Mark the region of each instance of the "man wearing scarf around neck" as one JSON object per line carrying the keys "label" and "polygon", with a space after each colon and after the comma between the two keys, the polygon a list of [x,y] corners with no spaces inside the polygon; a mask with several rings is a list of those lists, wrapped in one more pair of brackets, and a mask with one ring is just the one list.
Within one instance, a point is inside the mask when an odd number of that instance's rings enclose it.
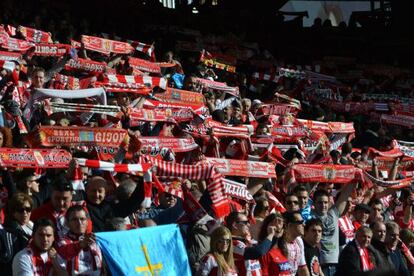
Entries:
{"label": "man wearing scarf around neck", "polygon": [[102,254],[96,243],[96,238],[94,233],[87,233],[88,219],[88,215],[82,206],[76,205],[69,208],[66,213],[66,222],[69,227],[69,232],[64,237],[59,240],[57,249],[60,255],[65,259],[66,265],[66,269],[69,275],[102,275]]}
{"label": "man wearing scarf around neck", "polygon": [[13,260],[13,276],[26,276],[30,275],[43,276],[53,275],[55,273],[58,275],[68,275],[65,270],[60,267],[64,267],[63,259],[59,256],[53,246],[55,238],[55,229],[52,221],[43,218],[36,221],[33,230],[33,239],[26,248],[17,253]]}

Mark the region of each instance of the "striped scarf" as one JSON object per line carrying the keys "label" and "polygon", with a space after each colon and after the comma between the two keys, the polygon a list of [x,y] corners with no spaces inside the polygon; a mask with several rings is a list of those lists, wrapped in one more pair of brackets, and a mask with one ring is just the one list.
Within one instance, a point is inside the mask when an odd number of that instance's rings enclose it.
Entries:
{"label": "striped scarf", "polygon": [[135,50],[143,53],[150,57],[151,57],[152,60],[155,61],[155,58],[154,45],[151,45],[136,41],[130,40],[128,40],[128,44],[129,42]]}
{"label": "striped scarf", "polygon": [[355,241],[360,257],[361,267],[362,271],[369,271],[374,269],[375,267],[370,258],[367,248],[361,248],[357,241]]}
{"label": "striped scarf", "polygon": [[153,178],[151,170],[152,165],[149,163],[127,164],[118,164],[96,160],[92,160],[77,158],[80,166],[89,167],[87,168],[97,169],[110,172],[124,173],[139,174],[143,174],[144,180],[144,199],[140,206],[145,208],[149,208],[152,202],[151,198],[152,194],[152,184]]}
{"label": "striped scarf", "polygon": [[109,84],[109,85],[118,83],[127,84],[135,84],[140,85],[136,88],[150,88],[159,87],[165,90],[167,86],[167,80],[164,78],[159,77],[141,76],[125,75],[121,75],[105,74],[103,78],[103,83],[105,84]]}
{"label": "striped scarf", "polygon": [[85,112],[90,113],[94,113],[108,115],[116,118],[120,111],[120,107],[118,106],[101,105],[73,103],[58,103],[47,101],[46,100],[44,108],[47,114],[50,115],[55,113],[64,112],[79,112],[83,113]]}
{"label": "striped scarf", "polygon": [[230,208],[228,199],[225,192],[225,186],[221,175],[214,167],[206,165],[185,165],[181,164],[162,161],[149,157],[149,161],[155,165],[157,169],[156,173],[158,176],[175,177],[180,177],[192,180],[207,180],[207,191],[208,191],[212,201],[212,208],[215,213],[217,217],[224,217],[230,212]]}

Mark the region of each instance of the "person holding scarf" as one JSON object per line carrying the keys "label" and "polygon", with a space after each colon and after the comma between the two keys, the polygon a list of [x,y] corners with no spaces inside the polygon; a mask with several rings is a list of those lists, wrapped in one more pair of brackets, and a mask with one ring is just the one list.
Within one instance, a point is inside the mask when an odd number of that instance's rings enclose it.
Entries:
{"label": "person holding scarf", "polygon": [[373,233],[371,229],[365,226],[362,226],[357,230],[355,240],[351,241],[343,250],[340,255],[337,273],[338,276],[347,275],[351,275],[352,273],[356,273],[369,271],[373,271],[379,266],[380,258],[377,251],[371,246],[371,241]]}
{"label": "person holding scarf", "polygon": [[53,246],[55,239],[55,230],[53,222],[48,219],[43,218],[36,221],[33,230],[33,238],[27,247],[20,251],[13,259],[13,276],[26,276],[31,275],[42,276],[46,276],[55,274],[60,275],[68,275],[63,267],[64,267],[64,261],[57,253]]}
{"label": "person holding scarf", "polygon": [[88,219],[88,215],[82,206],[76,205],[68,209],[65,216],[66,222],[69,227],[69,232],[62,238],[58,241],[57,248],[58,253],[65,259],[66,265],[66,269],[69,275],[103,275],[102,268],[102,254],[96,243],[96,239],[94,233],[87,233]]}

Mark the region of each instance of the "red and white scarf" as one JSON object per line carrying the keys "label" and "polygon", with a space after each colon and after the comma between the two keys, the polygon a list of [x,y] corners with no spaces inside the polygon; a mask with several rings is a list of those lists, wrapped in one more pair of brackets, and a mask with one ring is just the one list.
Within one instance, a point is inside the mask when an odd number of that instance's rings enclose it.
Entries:
{"label": "red and white scarf", "polygon": [[134,49],[129,43],[116,41],[97,37],[82,35],[81,40],[85,48],[85,49],[98,52],[104,54],[108,55],[111,53],[123,54],[127,54],[131,53]]}
{"label": "red and white scarf", "polygon": [[362,170],[351,165],[342,165],[320,164],[295,164],[290,170],[290,175],[294,178],[296,182],[302,183],[307,182],[339,183],[345,184],[363,180],[363,175]]}
{"label": "red and white scarf", "polygon": [[246,185],[241,183],[236,182],[228,179],[224,179],[226,195],[243,200],[246,202],[250,202],[250,203],[254,202],[254,198],[248,190]]}
{"label": "red and white scarf", "polygon": [[87,264],[92,266],[92,271],[95,272],[101,269],[101,275],[103,274],[102,267],[102,255],[100,250],[96,243],[94,243],[85,249],[81,249],[77,252],[73,249],[73,245],[80,242],[79,241],[82,237],[69,232],[66,236],[59,240],[58,245],[58,251],[62,257],[66,260],[67,267],[66,268],[67,272],[71,275],[79,275],[80,271],[80,265],[81,257],[89,253],[92,257],[92,262]]}
{"label": "red and white scarf", "polygon": [[400,189],[405,187],[409,187],[414,180],[414,177],[412,177],[391,181],[386,181],[378,179],[372,176],[372,175],[365,171],[364,174],[366,180],[373,185],[381,186],[383,187],[395,189]]}
{"label": "red and white scarf", "polygon": [[104,62],[99,62],[86,59],[78,58],[76,59],[70,59],[65,65],[65,70],[72,71],[74,70],[79,71],[84,71],[96,74],[100,74],[105,72],[107,64]]}
{"label": "red and white scarf", "polygon": [[31,145],[54,146],[96,146],[119,147],[124,145],[127,136],[127,132],[125,129],[107,128],[70,127],[46,126],[41,126],[33,132],[34,137],[30,141]]}
{"label": "red and white scarf", "polygon": [[4,51],[0,51],[0,60],[3,61],[17,61],[21,60],[22,56],[20,53],[10,52]]}
{"label": "red and white scarf", "polygon": [[207,191],[208,191],[212,201],[212,208],[215,213],[217,217],[223,217],[227,215],[230,211],[229,201],[225,193],[225,186],[221,175],[214,167],[205,165],[185,165],[176,163],[161,161],[154,158],[149,157],[149,161],[155,165],[157,169],[156,173],[158,176],[175,177],[180,177],[195,180],[207,180]]}
{"label": "red and white scarf", "polygon": [[65,150],[59,149],[37,149],[15,148],[0,148],[0,166],[6,168],[67,168],[69,163],[72,158],[70,153]]}
{"label": "red and white scarf", "polygon": [[46,56],[57,57],[61,57],[69,53],[71,48],[71,46],[70,45],[62,44],[52,44],[45,43],[41,44],[35,44],[35,50],[33,54],[35,56]]}
{"label": "red and white scarf", "polygon": [[29,244],[27,248],[27,251],[31,258],[31,263],[33,271],[33,275],[36,276],[47,276],[52,271],[53,263],[52,265],[52,260],[48,257],[47,261],[45,263],[44,261],[39,250],[35,247],[33,239]]}
{"label": "red and white scarf", "polygon": [[138,139],[141,144],[141,149],[145,148],[149,148],[153,147],[158,148],[166,148],[171,149],[174,153],[183,152],[187,152],[192,151],[198,148],[199,147],[195,142],[193,138],[181,138],[147,137],[142,137],[142,136]]}
{"label": "red and white scarf", "polygon": [[155,63],[145,60],[137,58],[131,57],[128,58],[128,63],[130,67],[136,70],[152,73],[159,74],[161,73],[161,69],[159,65]]}
{"label": "red and white scarf", "polygon": [[154,45],[151,45],[136,41],[128,40],[128,44],[129,42],[133,48],[137,51],[142,52],[149,56],[150,57],[155,61]]}
{"label": "red and white scarf", "polygon": [[344,234],[346,238],[346,243],[347,243],[353,240],[355,236],[355,229],[349,216],[346,215],[341,217],[338,220],[338,224],[340,229]]}
{"label": "red and white scarf", "polygon": [[21,26],[18,27],[18,32],[20,32],[27,41],[38,43],[53,43],[50,33],[35,29],[27,27]]}
{"label": "red and white scarf", "polygon": [[44,109],[48,115],[61,112],[76,112],[85,113],[83,112],[90,113],[103,114],[108,115],[114,117],[118,116],[120,111],[120,107],[116,106],[102,105],[87,104],[73,103],[58,103],[47,101],[45,101]]}
{"label": "red and white scarf", "polygon": [[231,159],[211,158],[206,158],[205,163],[216,168],[220,173],[224,175],[235,176],[249,177],[264,178],[276,178],[276,176],[274,164],[266,162],[251,161]]}
{"label": "red and white scarf", "polygon": [[200,93],[189,91],[176,89],[174,88],[167,87],[166,91],[162,93],[158,93],[154,95],[154,98],[160,101],[166,102],[170,102],[183,104],[200,105],[204,105],[204,96]]}
{"label": "red and white scarf", "polygon": [[374,269],[375,267],[370,258],[367,248],[361,248],[357,241],[355,241],[360,257],[361,267],[362,271],[369,271]]}
{"label": "red and white scarf", "polygon": [[122,83],[123,84],[135,84],[142,85],[142,88],[150,88],[159,87],[165,90],[167,86],[167,80],[164,78],[159,77],[141,76],[125,75],[121,75],[105,74],[103,78],[103,83],[106,84]]}
{"label": "red and white scarf", "polygon": [[226,92],[236,96],[239,96],[239,88],[237,87],[231,87],[226,84],[227,83],[221,82],[213,81],[206,79],[199,78],[195,78],[197,82],[199,82],[204,88],[208,88],[216,90],[218,90]]}
{"label": "red and white scarf", "polygon": [[3,36],[1,37],[0,38],[0,43],[1,47],[10,51],[14,51],[23,53],[28,51],[35,47],[35,44],[27,41],[9,37],[7,36]]}

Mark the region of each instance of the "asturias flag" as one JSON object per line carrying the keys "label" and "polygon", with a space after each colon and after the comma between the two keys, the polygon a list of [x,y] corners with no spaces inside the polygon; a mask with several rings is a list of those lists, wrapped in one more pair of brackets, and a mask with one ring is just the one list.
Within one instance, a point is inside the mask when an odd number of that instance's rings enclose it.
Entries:
{"label": "asturias flag", "polygon": [[101,249],[112,275],[164,275],[169,276],[178,275],[182,276],[191,275],[187,254],[179,228],[175,223],[170,225],[158,226],[125,231],[96,233],[97,238],[97,242]]}

